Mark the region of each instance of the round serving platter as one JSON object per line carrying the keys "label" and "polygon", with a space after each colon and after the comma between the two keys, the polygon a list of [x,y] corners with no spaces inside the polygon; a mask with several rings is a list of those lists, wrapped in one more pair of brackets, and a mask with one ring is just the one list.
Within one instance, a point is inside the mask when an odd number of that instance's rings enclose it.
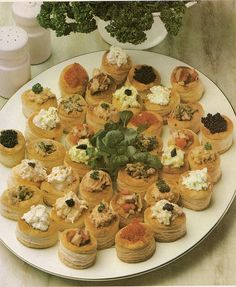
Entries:
{"label": "round serving platter", "polygon": [[[55,275],[71,279],[99,281],[104,280],[113,280],[140,275],[164,266],[184,255],[202,241],[214,228],[218,224],[225,214],[230,206],[235,196],[235,183],[236,165],[232,164],[232,159],[236,157],[236,146],[234,143],[230,150],[221,156],[222,178],[214,187],[213,197],[210,205],[206,210],[198,212],[189,210],[184,208],[187,219],[187,235],[173,243],[157,243],[157,247],[154,256],[144,262],[132,264],[121,262],[118,258],[114,247],[104,250],[98,251],[97,258],[95,265],[85,270],[75,270],[65,266],[58,258],[57,251],[58,246],[40,250],[28,248],[17,241],[15,234],[16,222],[12,221],[0,216],[0,239],[5,246],[14,254],[29,264],[45,272]],[[61,63],[53,67],[42,73],[23,86],[7,103],[0,112],[0,129],[4,129],[8,128],[21,130],[23,133],[25,128],[25,119],[22,113],[22,109],[20,97],[25,90],[31,88],[33,84],[40,82],[44,87],[49,87],[59,97],[60,93],[58,83],[60,73],[65,66],[72,63],[77,62],[84,66],[91,77],[94,68],[99,68],[104,51],[100,51],[76,57]],[[213,113],[220,112],[230,117],[236,127],[236,116],[229,102],[220,89],[210,80],[206,76],[199,72],[200,77],[205,87],[205,93],[201,101],[206,113]],[[173,69],[177,66],[186,64],[178,60],[162,55],[150,52],[143,51],[127,50],[128,55],[130,55],[134,64],[145,64],[150,65],[157,69],[161,75],[163,85],[170,86],[170,75]],[[0,165],[0,194],[7,188],[6,182],[11,170]],[[168,130],[165,126],[163,136],[164,142],[168,136]]]}

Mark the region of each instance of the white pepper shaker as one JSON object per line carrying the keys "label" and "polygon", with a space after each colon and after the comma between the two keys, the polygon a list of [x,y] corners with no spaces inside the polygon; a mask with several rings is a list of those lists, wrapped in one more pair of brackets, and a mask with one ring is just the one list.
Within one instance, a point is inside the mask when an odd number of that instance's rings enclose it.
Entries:
{"label": "white pepper shaker", "polygon": [[30,61],[28,46],[28,36],[26,32],[22,28],[14,26],[2,26],[0,29],[0,96],[5,98],[9,98],[24,84],[31,78]]}
{"label": "white pepper shaker", "polygon": [[51,53],[51,43],[50,30],[42,28],[39,24],[37,20],[37,16],[39,13],[42,2],[14,2],[12,5],[12,11],[14,20],[17,26],[19,26],[25,30],[28,34],[28,40],[30,55],[30,64],[39,64],[45,61],[50,57]]}

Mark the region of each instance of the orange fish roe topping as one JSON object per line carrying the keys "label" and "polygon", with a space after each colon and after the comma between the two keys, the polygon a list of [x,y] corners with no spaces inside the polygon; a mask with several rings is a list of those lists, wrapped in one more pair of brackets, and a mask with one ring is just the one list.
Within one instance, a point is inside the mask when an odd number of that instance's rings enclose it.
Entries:
{"label": "orange fish roe topping", "polygon": [[131,121],[130,121],[133,125],[137,126],[142,125],[147,125],[148,127],[153,124],[156,124],[158,121],[155,116],[148,112],[145,111],[141,113],[132,117]]}
{"label": "orange fish roe topping", "polygon": [[134,220],[128,225],[121,230],[121,235],[120,233],[121,238],[125,239],[132,242],[136,242],[142,240],[145,234],[146,230],[144,226],[137,220],[138,219]]}
{"label": "orange fish roe topping", "polygon": [[77,63],[75,63],[66,71],[64,76],[66,81],[71,88],[75,88],[79,85],[84,83],[87,79],[87,74],[83,67],[79,64]]}

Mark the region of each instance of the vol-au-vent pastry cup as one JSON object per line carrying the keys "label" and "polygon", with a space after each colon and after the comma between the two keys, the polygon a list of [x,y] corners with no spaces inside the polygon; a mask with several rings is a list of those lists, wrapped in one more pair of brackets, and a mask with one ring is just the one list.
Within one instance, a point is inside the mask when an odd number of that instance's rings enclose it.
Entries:
{"label": "vol-au-vent pastry cup", "polygon": [[104,128],[105,124],[108,123],[118,122],[120,118],[118,111],[112,104],[102,101],[97,105],[95,106],[89,106],[87,111],[86,118],[86,122],[89,128],[95,132],[96,132]]}
{"label": "vol-au-vent pastry cup", "polygon": [[163,199],[155,203],[155,205],[149,207],[145,210],[144,215],[144,222],[149,225],[154,234],[156,241],[165,242],[172,242],[177,240],[182,237],[186,234],[186,216],[181,207],[175,204]]}
{"label": "vol-au-vent pastry cup", "polygon": [[221,154],[227,151],[231,146],[233,142],[233,130],[234,128],[233,123],[230,118],[225,115],[219,114],[221,113],[216,113],[215,115],[209,114],[204,118],[202,118],[201,123],[201,140],[203,145],[208,142],[210,143],[215,150]]}
{"label": "vol-au-vent pastry cup", "polygon": [[45,109],[40,110],[40,112],[31,114],[26,123],[25,133],[25,137],[28,141],[40,138],[50,139],[53,140],[60,141],[61,138],[63,133],[63,129],[62,124],[61,124],[57,114],[57,109],[53,107],[51,107],[47,110],[43,110]]}
{"label": "vol-au-vent pastry cup", "polygon": [[48,172],[50,172],[54,166],[58,166],[63,164],[66,151],[65,152],[65,148],[62,143],[61,143],[57,141],[46,139],[37,139],[35,140],[29,141],[26,145],[26,158],[31,159],[35,159],[41,162]]}
{"label": "vol-au-vent pastry cup", "polygon": [[26,118],[29,118],[32,113],[34,113],[38,112],[42,109],[48,109],[49,107],[53,107],[57,108],[57,99],[55,94],[51,92],[52,91],[48,88],[44,88],[39,82],[32,87],[32,89],[27,90],[21,95],[22,109],[23,113]]}
{"label": "vol-au-vent pastry cup", "polygon": [[149,89],[153,87],[161,84],[161,77],[159,73],[154,67],[146,65],[133,65],[128,74],[127,79],[125,83],[127,86],[131,86],[135,87],[140,95],[140,96],[144,97],[149,90]]}
{"label": "vol-au-vent pastry cup", "polygon": [[158,85],[160,86],[153,86],[150,90],[145,96],[143,101],[144,105],[144,107],[146,110],[154,112],[162,116],[163,119],[166,124],[167,122],[167,117],[172,111],[180,102],[180,98],[179,94],[171,89]]}
{"label": "vol-au-vent pastry cup", "polygon": [[97,248],[99,249],[103,249],[108,248],[114,245],[115,240],[115,236],[119,229],[119,218],[117,214],[110,208],[107,202],[103,201],[96,205],[91,212],[85,216],[85,225],[86,227],[92,235],[96,238],[97,242]]}
{"label": "vol-au-vent pastry cup", "polygon": [[207,172],[207,168],[200,170],[188,171],[182,174],[179,179],[179,190],[181,198],[181,202],[184,207],[197,211],[206,209],[209,205],[211,200],[213,189],[213,185],[210,177]]}
{"label": "vol-au-vent pastry cup", "polygon": [[7,129],[5,130],[1,130],[0,133],[0,161],[4,166],[9,167],[13,167],[18,164],[24,159],[25,155],[25,139],[23,135],[20,131],[16,130],[13,130]]}
{"label": "vol-au-vent pastry cup", "polygon": [[115,244],[116,252],[118,257],[121,261],[129,263],[133,263],[142,262],[148,260],[154,253],[156,249],[156,245],[152,230],[147,224],[139,222],[138,220],[134,220],[129,224],[120,230],[116,235],[115,240]]}
{"label": "vol-au-vent pastry cup", "polygon": [[47,172],[46,168],[42,165],[42,163],[37,160],[33,159],[23,159],[21,163],[11,169],[11,172],[9,176],[7,181],[8,187],[12,186],[21,185],[33,185],[37,187],[40,187],[41,183],[45,180],[47,176]]}
{"label": "vol-au-vent pastry cup", "polygon": [[110,76],[109,75],[98,70],[96,70],[95,69],[93,78],[89,81],[86,90],[85,99],[89,106],[90,105],[95,105],[99,104],[99,102],[103,101],[107,102],[111,102],[112,98],[112,94],[116,91],[117,85],[114,79]]}
{"label": "vol-au-vent pastry cup", "polygon": [[65,133],[68,133],[71,129],[74,126],[78,124],[83,124],[85,120],[85,117],[87,109],[87,104],[83,97],[77,94],[73,94],[69,96],[61,99],[61,100],[58,107],[58,116],[60,119],[61,124]]}
{"label": "vol-au-vent pastry cup", "polygon": [[83,269],[87,268],[91,266],[95,263],[97,252],[97,241],[86,229],[82,228],[74,228],[70,229],[67,229],[59,234],[59,240],[58,255],[60,260],[67,266],[74,269]]}
{"label": "vol-au-vent pastry cup", "polygon": [[163,119],[160,115],[150,111],[141,111],[143,112],[137,114],[132,117],[128,124],[128,128],[132,128],[136,129],[141,128],[145,130],[143,132],[146,134],[156,135],[160,136],[162,134],[163,124]]}
{"label": "vol-au-vent pastry cup", "polygon": [[9,219],[16,220],[18,220],[23,214],[29,210],[32,205],[35,205],[43,203],[43,199],[42,194],[40,189],[32,185],[18,185],[7,188],[0,197],[0,214]]}
{"label": "vol-au-vent pastry cup", "polygon": [[140,195],[136,193],[131,193],[121,192],[114,195],[110,202],[111,208],[118,214],[120,222],[120,228],[122,228],[127,225],[135,218],[139,220],[141,222],[143,222],[143,214],[145,207],[145,205]]}
{"label": "vol-au-vent pastry cup", "polygon": [[204,111],[202,106],[200,103],[196,102],[196,103],[181,104],[177,105],[173,111],[172,111],[168,117],[167,122],[171,132],[172,131],[183,129],[189,129],[193,131],[194,133],[198,133],[200,129],[201,121],[201,119],[204,115]]}
{"label": "vol-au-vent pastry cup", "polygon": [[176,182],[169,180],[159,179],[155,182],[148,188],[144,198],[148,206],[154,205],[157,202],[161,200],[167,200],[173,203],[177,203],[178,202],[180,197],[178,189],[178,186]]}
{"label": "vol-au-vent pastry cup", "polygon": [[123,168],[119,170],[117,178],[117,190],[120,192],[136,193],[140,194],[143,199],[148,188],[151,184],[157,180],[158,176],[158,171],[155,169],[138,162],[139,163],[130,163],[128,164]]}
{"label": "vol-au-vent pastry cup", "polygon": [[70,191],[72,191],[76,194],[78,194],[79,189],[80,179],[78,175],[76,173],[71,167],[67,167],[63,165],[54,167],[53,168],[51,172],[47,177],[45,181],[43,181],[40,188],[43,194],[43,199],[45,204],[49,206],[53,206],[58,198],[62,197],[64,195]]}
{"label": "vol-au-vent pastry cup", "polygon": [[204,86],[196,70],[192,68],[184,66],[177,66],[172,72],[170,80],[172,85],[172,89],[180,94],[181,102],[187,103],[199,101],[200,100],[204,93]]}
{"label": "vol-au-vent pastry cup", "polygon": [[80,195],[87,203],[90,209],[92,209],[93,208],[103,200],[109,203],[113,195],[113,192],[112,181],[108,173],[101,170],[92,170],[87,173],[84,176],[81,181],[80,186]]}
{"label": "vol-au-vent pastry cup", "polygon": [[202,145],[195,147],[189,151],[188,156],[188,160],[190,167],[191,170],[197,170],[202,169],[206,167],[209,175],[210,175],[212,183],[216,183],[220,179],[222,174],[221,167],[221,161],[220,156],[217,151],[215,151],[210,143],[206,143],[204,146]]}
{"label": "vol-au-vent pastry cup", "polygon": [[59,85],[62,98],[63,97],[70,96],[70,95],[75,94],[84,95],[85,91],[89,78],[87,72],[83,66],[78,63],[75,63],[65,66],[60,75],[59,81]]}
{"label": "vol-au-vent pastry cup", "polygon": [[126,79],[128,74],[128,73],[132,66],[132,62],[131,57],[127,55],[125,51],[124,51],[119,47],[111,46],[109,51],[105,52],[102,58],[101,66],[101,70],[112,77],[115,81],[118,86],[122,85]]}
{"label": "vol-au-vent pastry cup", "polygon": [[30,207],[32,208],[20,218],[17,223],[16,234],[17,239],[24,245],[28,247],[33,248],[41,249],[50,247],[56,244],[58,240],[58,228],[54,221],[50,218],[48,209],[43,205],[38,205]]}
{"label": "vol-au-vent pastry cup", "polygon": [[84,200],[79,199],[77,195],[74,192],[70,191],[63,196],[57,199],[50,213],[50,217],[55,221],[58,226],[58,230],[60,231],[64,231],[65,229],[72,228],[80,227],[84,226],[84,220],[88,209],[88,205],[87,204]]}

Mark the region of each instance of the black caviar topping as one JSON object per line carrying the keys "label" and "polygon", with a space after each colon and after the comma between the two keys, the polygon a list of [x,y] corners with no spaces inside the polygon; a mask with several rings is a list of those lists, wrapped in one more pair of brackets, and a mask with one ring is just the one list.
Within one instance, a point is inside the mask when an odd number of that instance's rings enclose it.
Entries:
{"label": "black caviar topping", "polygon": [[66,203],[68,207],[73,207],[75,204],[75,202],[72,198],[65,201],[65,203]]}
{"label": "black caviar topping", "polygon": [[206,128],[209,129],[212,134],[217,133],[223,132],[227,130],[227,121],[219,114],[221,113],[217,113],[214,115],[208,113],[206,117],[201,119],[201,121]]}
{"label": "black caviar topping", "polygon": [[1,130],[0,137],[0,142],[4,147],[8,148],[12,148],[16,146],[18,144],[17,133],[15,130],[3,130],[2,132]]}
{"label": "black caviar topping", "polygon": [[172,204],[168,203],[166,203],[163,207],[162,209],[165,210],[169,211],[173,211],[174,207]]}
{"label": "black caviar topping", "polygon": [[95,180],[99,180],[99,171],[98,170],[94,170],[90,175],[90,179],[91,178]]}
{"label": "black caviar topping", "polygon": [[104,110],[108,110],[110,106],[108,106],[110,105],[106,103],[102,103],[101,106]]}
{"label": "black caviar topping", "polygon": [[132,95],[132,91],[130,89],[126,89],[124,92],[127,96],[131,96]]}
{"label": "black caviar topping", "polygon": [[36,164],[33,162],[28,162],[28,165],[33,168],[35,168]]}
{"label": "black caviar topping", "polygon": [[177,154],[176,148],[174,148],[171,152],[171,157],[175,157]]}
{"label": "black caviar topping", "polygon": [[36,94],[40,94],[43,90],[43,88],[40,83],[35,84],[32,88],[32,91]]}
{"label": "black caviar topping", "polygon": [[154,82],[156,78],[156,76],[152,67],[150,66],[143,65],[138,69],[136,68],[134,72],[134,79],[139,82],[144,84],[148,84]]}
{"label": "black caviar topping", "polygon": [[102,202],[100,202],[97,210],[99,211],[97,212],[102,212],[105,208],[105,204]]}
{"label": "black caviar topping", "polygon": [[87,149],[87,145],[85,144],[81,144],[75,147],[78,149],[86,150]]}
{"label": "black caviar topping", "polygon": [[156,184],[158,188],[161,193],[165,193],[170,191],[170,186],[162,179],[163,180],[159,180]]}

